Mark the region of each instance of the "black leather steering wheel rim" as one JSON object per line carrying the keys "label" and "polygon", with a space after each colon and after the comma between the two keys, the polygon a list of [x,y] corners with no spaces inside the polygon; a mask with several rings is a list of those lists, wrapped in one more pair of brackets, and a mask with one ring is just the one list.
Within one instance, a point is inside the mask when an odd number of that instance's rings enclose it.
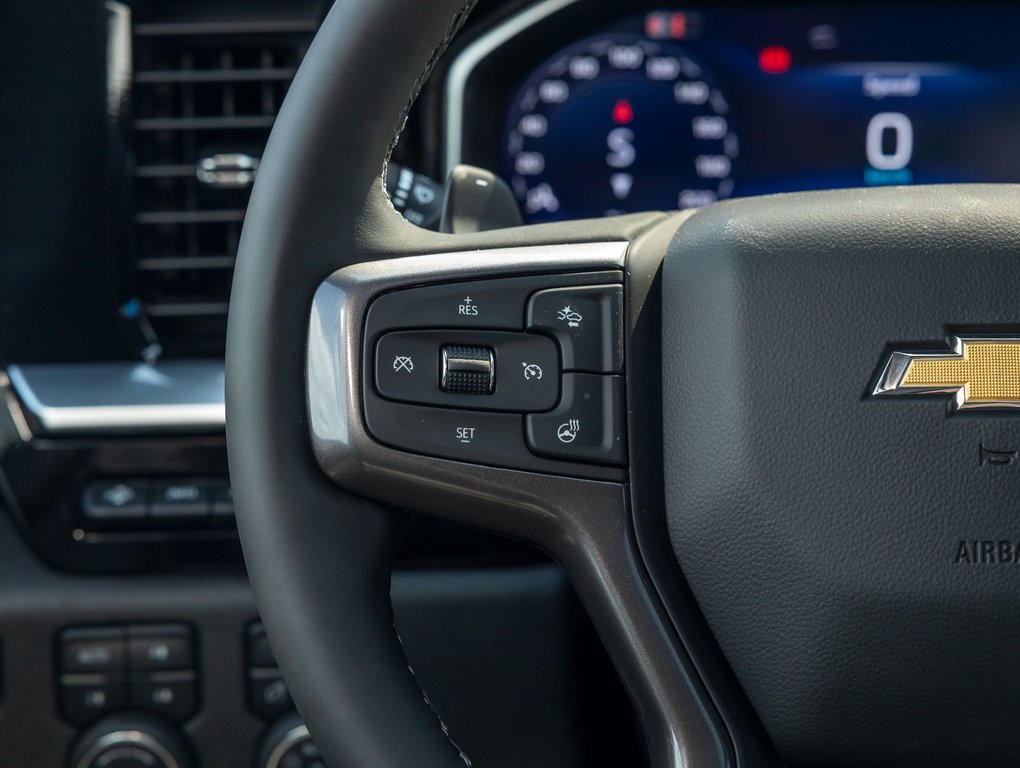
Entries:
{"label": "black leather steering wheel rim", "polygon": [[[297,704],[329,765],[446,766],[465,761],[410,673],[393,626],[388,592],[392,549],[405,523],[403,515],[338,489],[317,466],[310,446],[305,374],[308,310],[317,286],[333,271],[348,264],[413,255],[541,243],[629,241],[663,218],[661,213],[604,221],[539,226],[455,238],[421,230],[395,214],[382,186],[383,166],[418,87],[471,8],[458,0],[351,0],[332,8],[298,72],[270,139],[249,206],[233,283],[227,347],[227,436],[239,531],[263,620]],[[549,541],[542,543],[568,567],[580,540],[573,580],[596,596],[590,609],[608,618],[601,630],[644,719],[654,763],[675,764],[681,752],[726,754],[711,713],[697,699],[673,698],[675,687],[698,684],[658,602],[651,599],[622,510],[626,502],[619,485],[605,501],[613,513],[590,521],[586,530],[564,531],[549,526],[541,498],[526,502]],[[634,595],[635,616],[618,611],[619,587],[606,581],[608,559]],[[598,527],[619,544],[608,558],[584,541]],[[490,521],[504,533],[527,536],[528,527],[505,515]],[[686,717],[699,725],[695,732],[676,733],[676,722]]]}
{"label": "black leather steering wheel rim", "polygon": [[[228,334],[228,434],[239,524],[254,587],[280,663],[327,759],[334,765],[451,765],[460,763],[458,751],[441,730],[410,673],[394,631],[389,600],[390,552],[403,524],[400,515],[350,495],[337,505],[337,490],[314,465],[307,438],[303,366],[307,308],[317,282],[338,266],[337,254],[366,254],[388,244],[399,253],[400,243],[419,242],[422,234],[394,214],[383,191],[381,167],[418,85],[468,9],[457,2],[355,2],[338,4],[327,16],[293,84],[268,145],[251,201],[235,276]],[[318,598],[332,593],[335,611],[320,612]]]}

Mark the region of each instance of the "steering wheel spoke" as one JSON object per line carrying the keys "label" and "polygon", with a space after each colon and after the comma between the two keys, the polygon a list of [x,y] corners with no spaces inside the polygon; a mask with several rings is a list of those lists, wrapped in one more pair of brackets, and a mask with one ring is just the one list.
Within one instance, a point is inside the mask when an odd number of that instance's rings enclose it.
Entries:
{"label": "steering wheel spoke", "polygon": [[453,236],[423,231],[396,215],[382,187],[383,162],[416,89],[468,10],[459,0],[354,0],[334,6],[301,67],[271,136],[248,210],[232,291],[227,358],[227,432],[239,530],[262,617],[293,696],[329,765],[450,767],[464,761],[409,671],[393,627],[388,591],[392,551],[405,525],[405,509],[528,540],[552,554],[567,570],[638,708],[656,768],[692,763],[709,768],[730,763],[730,748],[716,714],[643,567],[628,507],[627,345],[640,301],[683,215],[654,213]]}

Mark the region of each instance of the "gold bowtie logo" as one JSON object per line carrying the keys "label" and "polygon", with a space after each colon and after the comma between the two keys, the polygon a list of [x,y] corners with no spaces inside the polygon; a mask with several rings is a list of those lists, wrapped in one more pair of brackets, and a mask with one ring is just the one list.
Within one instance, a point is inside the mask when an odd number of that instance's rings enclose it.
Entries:
{"label": "gold bowtie logo", "polygon": [[950,339],[953,352],[943,353],[892,351],[873,392],[877,396],[899,396],[945,394],[953,395],[951,409],[1005,409],[1020,408],[1020,338],[957,336]]}

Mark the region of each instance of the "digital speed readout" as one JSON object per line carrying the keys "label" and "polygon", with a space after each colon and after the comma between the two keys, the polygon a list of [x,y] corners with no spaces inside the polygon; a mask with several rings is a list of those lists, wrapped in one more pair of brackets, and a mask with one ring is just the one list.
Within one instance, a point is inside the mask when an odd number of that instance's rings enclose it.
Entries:
{"label": "digital speed readout", "polygon": [[642,210],[670,210],[698,207],[730,197],[829,188],[941,183],[1020,181],[1020,49],[1012,38],[1020,23],[1020,6],[1002,3],[960,7],[945,5],[764,8],[670,9],[628,17],[568,44],[530,68],[510,95],[502,143],[502,169],[528,221],[593,217]]}

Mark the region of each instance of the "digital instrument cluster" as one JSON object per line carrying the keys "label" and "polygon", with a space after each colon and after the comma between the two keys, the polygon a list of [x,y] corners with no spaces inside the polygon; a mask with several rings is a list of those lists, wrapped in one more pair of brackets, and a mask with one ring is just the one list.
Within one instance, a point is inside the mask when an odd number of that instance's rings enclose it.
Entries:
{"label": "digital instrument cluster", "polygon": [[528,221],[580,218],[643,210],[699,207],[729,197],[826,188],[960,182],[1020,181],[1020,48],[1012,39],[1020,21],[1020,5],[953,6],[938,4],[894,7],[864,4],[860,6],[651,10],[591,28],[524,72],[511,87],[502,134],[500,168]]}

